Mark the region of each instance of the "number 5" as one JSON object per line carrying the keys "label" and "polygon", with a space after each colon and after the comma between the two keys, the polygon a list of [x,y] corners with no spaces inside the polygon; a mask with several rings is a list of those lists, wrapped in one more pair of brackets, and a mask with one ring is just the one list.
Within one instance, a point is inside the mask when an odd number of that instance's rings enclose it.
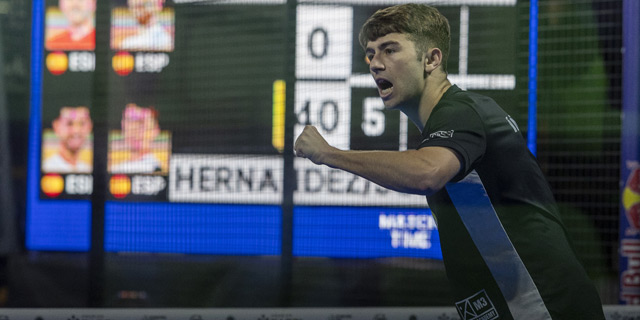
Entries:
{"label": "number 5", "polygon": [[385,116],[383,112],[384,108],[384,105],[381,99],[377,97],[370,97],[364,99],[363,105],[362,120],[361,127],[365,135],[372,137],[379,136],[383,134],[385,130]]}

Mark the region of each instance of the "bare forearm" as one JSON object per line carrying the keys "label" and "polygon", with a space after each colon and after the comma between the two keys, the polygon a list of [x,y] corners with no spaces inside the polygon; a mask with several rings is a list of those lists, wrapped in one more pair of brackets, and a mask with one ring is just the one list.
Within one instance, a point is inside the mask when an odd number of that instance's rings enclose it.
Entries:
{"label": "bare forearm", "polygon": [[362,177],[389,189],[401,192],[425,195],[433,193],[443,186],[446,181],[442,182],[437,174],[438,166],[427,159],[419,156],[416,150],[399,152],[395,151],[348,151],[333,149],[319,157],[319,162],[328,166],[344,170]]}
{"label": "bare forearm", "polygon": [[347,171],[362,177],[389,189],[406,193],[429,195],[439,190],[451,179],[457,174],[461,165],[452,150],[442,147],[429,147],[418,150],[402,151],[350,151],[340,150],[329,145],[314,126],[306,126],[294,144],[294,150],[297,156],[306,158],[317,164],[322,164]]}

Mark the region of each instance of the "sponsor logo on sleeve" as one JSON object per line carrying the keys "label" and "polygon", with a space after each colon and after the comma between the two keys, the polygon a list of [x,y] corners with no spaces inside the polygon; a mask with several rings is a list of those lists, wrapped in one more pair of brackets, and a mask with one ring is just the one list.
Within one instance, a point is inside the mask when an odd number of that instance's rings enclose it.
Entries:
{"label": "sponsor logo on sleeve", "polygon": [[437,138],[452,138],[454,133],[454,130],[449,130],[447,131],[438,131],[430,134],[429,137],[430,139]]}
{"label": "sponsor logo on sleeve", "polygon": [[435,138],[440,138],[444,139],[448,138],[452,138],[454,133],[454,130],[440,130],[442,131],[437,131],[430,134],[429,133],[429,137],[428,137],[421,142],[423,143]]}

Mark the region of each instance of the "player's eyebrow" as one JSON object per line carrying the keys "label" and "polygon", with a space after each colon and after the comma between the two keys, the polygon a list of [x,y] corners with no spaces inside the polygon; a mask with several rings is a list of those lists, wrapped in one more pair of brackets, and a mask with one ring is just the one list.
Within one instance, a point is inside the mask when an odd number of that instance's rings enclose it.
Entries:
{"label": "player's eyebrow", "polygon": [[[392,45],[396,45],[400,43],[399,42],[394,40],[388,40],[378,45],[378,50],[382,51],[383,50],[387,47]],[[365,52],[366,54],[375,52],[374,48],[368,47],[367,48]]]}

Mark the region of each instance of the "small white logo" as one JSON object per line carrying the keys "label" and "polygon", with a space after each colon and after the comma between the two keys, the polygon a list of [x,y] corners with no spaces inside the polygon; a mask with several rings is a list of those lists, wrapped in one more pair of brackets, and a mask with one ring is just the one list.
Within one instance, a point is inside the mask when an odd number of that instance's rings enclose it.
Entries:
{"label": "small white logo", "polygon": [[435,138],[450,138],[453,136],[454,132],[454,130],[450,130],[446,131],[439,131],[431,133],[429,136],[430,139]]}
{"label": "small white logo", "polygon": [[482,290],[477,293],[465,299],[455,303],[458,312],[462,320],[489,320],[498,319],[498,313],[485,291],[486,290]]}
{"label": "small white logo", "polygon": [[518,126],[515,120],[509,115],[508,114],[505,118],[506,120],[510,125],[516,133],[520,131]]}

